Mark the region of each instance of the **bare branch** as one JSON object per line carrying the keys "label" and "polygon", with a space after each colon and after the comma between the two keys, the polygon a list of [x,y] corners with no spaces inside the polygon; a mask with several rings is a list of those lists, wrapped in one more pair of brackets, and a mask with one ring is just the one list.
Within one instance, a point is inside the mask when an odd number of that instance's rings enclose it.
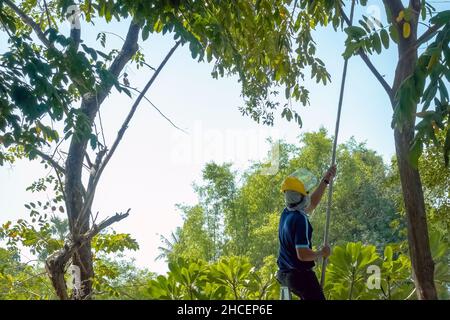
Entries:
{"label": "bare branch", "polygon": [[[161,71],[173,54],[180,44],[182,42],[178,41],[175,44],[168,53],[155,72],[142,91],[134,103],[130,111],[121,127],[115,140],[110,150],[96,172],[94,181],[93,182],[91,190],[95,190],[101,175],[118,146],[136,110],[144,96],[155,80]],[[88,197],[84,205],[85,208],[90,208],[93,198],[93,192],[89,193],[88,191]],[[85,212],[86,209],[82,210]]]}
{"label": "bare branch", "polygon": [[86,239],[89,240],[91,239],[97,234],[104,229],[105,229],[114,223],[118,222],[124,219],[129,216],[129,213],[131,209],[130,207],[125,213],[117,213],[113,216],[108,218],[101,222],[97,225],[94,225],[89,233],[85,235]]}
{"label": "bare branch", "polygon": [[103,158],[107,151],[106,147],[105,149],[100,150],[97,154],[96,159],[93,165],[90,169],[90,175],[88,183],[87,192],[86,191],[87,198],[85,198],[85,202],[82,210],[77,219],[76,224],[83,228],[82,222],[87,223],[90,221],[87,218],[85,221],[84,216],[90,211],[90,207],[92,203],[95,193],[96,185],[94,185],[97,172],[101,164]]}
{"label": "bare branch", "polygon": [[132,107],[117,135],[116,139],[113,144],[105,159],[98,167],[94,169],[94,175],[91,176],[89,180],[89,184],[87,192],[87,197],[84,202],[83,208],[80,215],[78,217],[78,221],[84,221],[84,217],[90,209],[93,200],[95,195],[95,191],[99,180],[102,173],[115,151],[123,137],[128,125],[131,120],[141,101],[144,98],[145,94],[153,83],[167,62],[181,43],[180,41],[177,41],[175,45],[170,50],[153,75],[140,94],[137,98]]}
{"label": "bare branch", "polygon": [[[66,162],[66,192],[68,197],[67,214],[69,218],[71,229],[72,231],[75,222],[82,211],[89,212],[92,201],[87,199],[93,195],[87,193],[83,194],[81,179],[88,139],[85,138],[80,140],[72,139],[70,145],[68,155]],[[136,52],[138,47],[137,43],[140,29],[140,25],[133,20],[129,26],[125,42],[109,69],[113,76],[117,77],[125,66]],[[114,83],[111,81],[102,85],[100,89],[93,88],[90,92],[83,95],[80,109],[79,110],[86,115],[92,125],[100,107],[108,94],[109,94]],[[81,201],[83,197],[85,201]],[[86,207],[85,211],[82,207]]]}
{"label": "bare branch", "polygon": [[106,141],[104,133],[104,129],[103,127],[101,113],[99,108],[98,115],[99,120],[101,135],[102,133],[103,145],[105,149],[106,147]]}
{"label": "bare branch", "polygon": [[51,48],[49,47],[54,47],[51,42],[47,39],[42,30],[40,26],[30,17],[18,7],[10,0],[4,0],[3,2],[7,5],[21,18],[24,23],[31,27],[38,37],[46,47]]}
{"label": "bare branch", "polygon": [[132,21],[129,27],[125,41],[122,47],[120,53],[116,57],[110,66],[109,71],[116,77],[118,77],[121,71],[131,58],[138,50],[138,43],[137,45],[139,33],[141,26],[136,21]]}
{"label": "bare branch", "polygon": [[85,157],[89,168],[90,170],[93,166],[93,163],[91,161],[89,156],[87,152],[85,152]]}
{"label": "bare branch", "polygon": [[46,0],[44,0],[44,7],[45,9],[48,22],[48,26],[51,27],[51,21],[49,12]]}
{"label": "bare branch", "polygon": [[[164,118],[175,128],[187,134],[187,132],[179,127],[173,123],[173,121],[166,116],[157,106],[144,95],[143,97],[156,111]],[[123,86],[125,87],[133,90],[140,94],[142,92],[135,88],[134,88],[130,86]]]}
{"label": "bare branch", "polygon": [[40,150],[36,148],[35,148],[32,150],[44,160],[48,162],[54,169],[60,173],[65,174],[65,169],[56,161],[50,156]]}

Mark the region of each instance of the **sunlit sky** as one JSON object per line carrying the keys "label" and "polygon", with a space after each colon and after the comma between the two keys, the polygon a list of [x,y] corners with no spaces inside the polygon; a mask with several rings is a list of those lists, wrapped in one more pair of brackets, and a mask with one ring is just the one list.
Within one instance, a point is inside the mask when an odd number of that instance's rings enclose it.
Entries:
{"label": "sunlit sky", "polygon": [[[187,135],[174,128],[145,101],[139,107],[122,142],[102,176],[93,206],[93,212],[99,212],[99,219],[131,208],[131,216],[114,226],[114,230],[131,234],[140,244],[140,251],[127,253],[131,257],[136,258],[136,264],[161,274],[168,269],[163,261],[155,261],[160,243],[159,234],[168,235],[182,224],[182,218],[175,205],[179,203],[194,204],[197,200],[191,184],[200,179],[202,166],[209,161],[224,162],[234,162],[234,169],[243,170],[254,160],[262,160],[269,149],[266,139],[270,137],[297,144],[297,136],[303,132],[317,130],[323,125],[331,134],[334,129],[340,81],[343,64],[342,54],[345,35],[327,29],[315,31],[319,57],[324,61],[332,77],[332,83],[326,86],[308,80],[305,85],[309,88],[311,105],[307,107],[296,107],[303,119],[303,129],[278,117],[273,127],[263,126],[240,114],[238,107],[244,105],[240,93],[240,85],[234,77],[215,80],[211,77],[212,64],[198,63],[192,59],[187,45],[177,50],[147,94],[148,98],[178,126],[186,130]],[[394,153],[393,133],[390,125],[392,114],[388,99],[382,88],[361,60],[357,57],[350,59],[339,138],[341,142],[354,136],[357,141],[365,142],[388,162]],[[34,199],[46,200],[46,194],[35,195],[25,190],[32,182],[50,173],[37,161],[22,160],[0,168],[0,223],[29,216],[23,204]],[[109,147],[134,100],[114,91],[100,109],[107,143]],[[174,43],[171,35],[154,35],[140,45],[148,63],[156,67]],[[88,45],[93,45],[98,31],[106,31],[125,36],[128,25],[126,21],[109,23],[98,23],[94,27],[82,22],[82,37]],[[396,61],[396,51],[389,49],[379,56],[372,57],[373,62],[391,84]],[[126,70],[132,86],[142,88],[151,76],[153,71],[146,68],[137,69],[129,65]],[[374,15],[386,23],[385,15],[379,1],[369,1],[369,6],[355,14],[358,19],[362,14]],[[121,39],[107,33],[107,48],[120,47]],[[5,51],[5,34],[0,34],[0,50]],[[68,35],[69,29],[66,24],[61,30]],[[24,253],[24,260],[31,257]]]}

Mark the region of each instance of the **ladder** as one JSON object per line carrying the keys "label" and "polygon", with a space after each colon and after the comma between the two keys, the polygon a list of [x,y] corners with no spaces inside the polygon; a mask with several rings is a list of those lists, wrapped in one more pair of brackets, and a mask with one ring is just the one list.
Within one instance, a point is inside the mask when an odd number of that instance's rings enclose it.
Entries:
{"label": "ladder", "polygon": [[286,286],[281,286],[280,289],[280,300],[292,300],[292,296],[290,291],[288,287]]}

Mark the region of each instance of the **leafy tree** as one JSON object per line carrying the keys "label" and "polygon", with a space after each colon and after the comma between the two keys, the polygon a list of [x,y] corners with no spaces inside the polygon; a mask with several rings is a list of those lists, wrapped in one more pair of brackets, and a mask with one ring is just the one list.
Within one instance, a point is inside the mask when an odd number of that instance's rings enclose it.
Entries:
{"label": "leafy tree", "polygon": [[211,237],[211,232],[207,230],[207,221],[204,213],[204,209],[199,205],[191,207],[185,206],[178,206],[184,213],[184,223],[179,232],[179,241],[173,245],[172,250],[166,254],[169,261],[173,258],[180,257],[187,259],[199,259],[207,261],[212,261],[216,253],[213,251],[214,247],[213,239]]}
{"label": "leafy tree", "polygon": [[[0,73],[0,126],[1,136],[0,163],[11,161],[19,154],[32,159],[39,157],[52,166],[58,177],[68,220],[71,240],[46,264],[58,297],[67,300],[70,296],[65,287],[63,270],[71,258],[76,266],[82,266],[83,299],[91,297],[94,273],[91,240],[98,230],[127,217],[128,213],[117,214],[93,227],[90,219],[95,192],[102,173],[118,146],[136,110],[147,91],[179,45],[188,45],[193,59],[214,61],[213,78],[236,73],[242,84],[242,92],[246,105],[240,111],[268,124],[273,123],[273,111],[280,104],[274,101],[277,86],[287,87],[286,94],[306,104],[308,100],[307,90],[297,82],[298,76],[305,77],[302,68],[311,65],[313,78],[326,83],[329,77],[320,60],[314,57],[314,43],[294,45],[290,39],[291,24],[289,19],[288,0],[268,1],[187,1],[147,0],[125,1],[85,0],[77,8],[71,0],[49,0],[43,10],[35,0],[23,0],[18,4],[12,0],[2,0],[0,13],[1,29],[7,37],[9,48],[1,54]],[[121,75],[126,65],[133,62],[142,68],[146,63],[138,44],[140,36],[144,42],[152,32],[174,37],[175,43],[135,100],[113,144],[108,146],[94,130],[102,106],[113,89],[131,96],[128,80]],[[77,10],[81,11],[87,22],[119,20],[128,28],[122,48],[106,51],[106,34],[99,34],[96,47],[90,47],[82,42]],[[307,39],[312,25],[325,23],[322,10],[297,18],[296,30],[303,32]],[[63,139],[68,141],[67,157],[60,159],[54,157]],[[72,22],[70,36],[60,33],[60,27],[67,17]],[[64,130],[58,131],[51,125],[56,122],[64,123]],[[50,154],[43,151],[46,146],[53,148]],[[292,110],[284,113],[292,118]],[[296,49],[296,56],[291,55]]]}
{"label": "leafy tree", "polygon": [[[332,22],[336,31],[340,22],[346,25],[345,31],[348,35],[344,57],[360,56],[386,92],[393,111],[393,123],[396,152],[406,214],[410,254],[415,277],[417,292],[420,299],[436,299],[437,295],[433,280],[434,266],[429,245],[425,206],[421,180],[417,166],[417,161],[421,153],[423,142],[434,138],[434,125],[446,132],[446,142],[441,146],[447,163],[450,150],[450,131],[448,127],[449,120],[448,97],[445,81],[449,79],[450,64],[448,44],[450,40],[450,11],[438,12],[428,1],[410,0],[406,6],[401,0],[383,1],[388,21],[387,26],[366,17],[358,21],[359,25],[353,25],[344,11],[339,12],[341,19]],[[368,55],[379,54],[391,44],[397,47],[398,57],[393,84],[389,84],[371,62]],[[419,23],[425,23],[428,27],[420,36],[419,32]],[[426,49],[419,57],[419,47],[431,40]],[[319,6],[305,1],[304,6],[312,8]],[[416,115],[424,118],[416,127]],[[417,113],[418,105],[422,103],[422,114]],[[367,1],[358,1],[361,6],[367,5]],[[435,105],[434,110],[430,107],[433,101]],[[336,6],[341,6],[340,2]]]}
{"label": "leafy tree", "polygon": [[[429,224],[432,229],[438,229],[441,234],[448,234],[447,232],[450,228],[450,170],[447,169],[441,155],[440,149],[433,144],[428,144],[424,149],[423,154],[419,160],[419,167],[423,183],[424,192],[427,211],[427,215],[429,219]],[[439,131],[436,138],[443,142],[444,138],[443,132]],[[450,240],[447,235],[446,242],[449,244]]]}
{"label": "leafy tree", "polygon": [[[385,90],[393,110],[393,124],[398,164],[407,221],[409,247],[419,298],[432,299],[437,297],[433,279],[433,263],[429,245],[423,191],[417,163],[424,142],[434,138],[434,126],[445,132],[444,144],[435,143],[442,148],[447,163],[450,149],[448,94],[446,86],[449,75],[449,11],[437,12],[427,1],[410,0],[406,7],[401,0],[383,1],[389,25],[376,24],[363,16],[358,26],[352,26],[341,1],[322,0],[318,1],[265,0],[255,1],[180,1],[154,0],[122,1],[88,0],[79,5],[88,23],[102,18],[107,21],[123,19],[129,26],[123,47],[106,53],[99,47],[91,48],[82,43],[76,22],[69,37],[61,34],[58,28],[65,16],[74,17],[68,9],[73,2],[64,0],[50,1],[43,12],[35,0],[23,0],[19,6],[13,0],[1,0],[1,29],[7,34],[9,47],[2,55],[0,79],[1,103],[0,125],[1,137],[0,161],[11,161],[17,152],[32,159],[38,156],[54,167],[60,178],[69,225],[72,241],[47,265],[58,296],[63,299],[69,298],[64,285],[64,275],[60,272],[71,257],[77,265],[83,265],[82,280],[85,285],[83,298],[91,296],[93,267],[90,242],[99,226],[104,227],[126,217],[128,213],[116,215],[93,229],[89,220],[96,188],[102,173],[120,142],[140,102],[166,63],[180,44],[188,44],[193,59],[214,61],[213,77],[236,74],[241,82],[245,106],[240,109],[242,113],[266,124],[272,124],[274,110],[281,106],[283,117],[301,124],[300,115],[286,102],[283,106],[276,98],[279,89],[284,90],[286,99],[293,98],[305,105],[309,102],[308,91],[299,81],[305,78],[306,69],[317,82],[327,83],[330,78],[322,61],[317,57],[312,31],[318,26],[332,25],[335,31],[344,30],[348,36],[344,57],[360,56]],[[101,106],[113,88],[130,95],[125,79],[120,84],[120,75],[126,64],[132,61],[143,66],[144,60],[138,50],[139,34],[145,41],[150,33],[173,34],[176,42],[136,100],[110,148],[94,132],[93,128]],[[367,56],[380,53],[392,43],[397,47],[399,55],[393,84],[389,85]],[[64,167],[41,149],[47,145],[57,148],[62,137],[70,142]],[[65,129],[58,133],[51,127],[51,121],[65,122]],[[83,186],[83,165],[89,168],[88,184]],[[423,33],[418,35],[419,19],[430,27]],[[419,57],[418,48],[431,39],[429,46]],[[423,118],[416,128],[416,115]],[[367,0],[360,0],[358,4],[365,7]],[[416,112],[419,104],[423,107],[422,113]],[[105,37],[99,36],[101,46]]]}
{"label": "leafy tree", "polygon": [[[209,193],[213,197],[219,197],[205,202],[200,196],[197,206],[184,208],[185,221],[180,233],[180,243],[173,251],[173,255],[185,258],[194,257],[210,261],[207,250],[211,235],[207,235],[208,223],[204,207],[217,202],[221,203],[220,218],[224,222],[223,235],[224,242],[222,255],[247,255],[256,267],[263,265],[265,257],[277,254],[278,246],[277,232],[280,212],[284,207],[283,197],[279,189],[284,177],[300,167],[307,168],[318,177],[326,170],[329,160],[331,141],[325,129],[321,129],[317,132],[307,133],[301,136],[299,147],[280,142],[280,156],[284,158],[277,175],[264,175],[265,163],[256,163],[239,177],[227,173],[227,184],[234,188],[223,188],[223,175],[218,175],[204,183],[212,189],[221,186]],[[382,248],[388,243],[404,239],[400,228],[394,229],[390,225],[398,219],[396,204],[390,196],[392,186],[386,183],[388,170],[384,164],[382,158],[363,144],[351,140],[340,145],[338,151],[339,173],[334,194],[333,217],[333,226],[330,238],[332,244],[360,241]],[[311,218],[315,229],[315,243],[319,242],[324,229],[325,207],[322,203],[315,211]],[[230,167],[226,163],[219,172]],[[239,186],[234,182],[235,178],[240,180]]]}
{"label": "leafy tree", "polygon": [[206,221],[205,229],[211,242],[212,247],[208,250],[211,254],[210,259],[214,261],[219,257],[223,248],[224,239],[223,234],[223,220],[225,208],[232,210],[231,206],[235,195],[236,189],[234,177],[236,175],[230,170],[231,164],[225,164],[221,166],[214,163],[208,163],[203,170],[202,179],[204,183],[201,185],[195,185],[194,188],[199,197],[199,201],[203,209],[203,213],[205,217]]}
{"label": "leafy tree", "polygon": [[[46,263],[53,256],[63,249],[64,244],[69,236],[69,225],[67,219],[62,218],[55,212],[64,213],[63,206],[58,206],[61,201],[56,178],[49,176],[44,179],[40,179],[27,189],[36,192],[48,192],[48,188],[56,192],[56,196],[43,203],[39,201],[27,203],[25,207],[30,211],[30,221],[21,218],[15,222],[9,221],[0,226],[0,239],[5,241],[8,250],[1,248],[4,252],[5,260],[1,260],[0,268],[3,268],[3,275],[6,282],[3,286],[5,298],[18,299],[52,299],[57,297],[47,276]],[[137,289],[132,296],[132,290],[126,286],[126,282],[134,283],[136,287],[147,281],[152,276],[147,270],[138,270],[131,262],[118,260],[125,250],[137,250],[139,247],[136,241],[128,234],[121,234],[113,231],[108,233],[104,230],[92,237],[93,259],[93,266],[97,276],[94,282],[94,292],[99,294],[99,298],[106,296],[110,298],[120,297],[125,298],[136,297]],[[24,263],[18,254],[26,248],[38,258]],[[65,286],[69,280],[67,276],[63,279]]]}
{"label": "leafy tree", "polygon": [[0,300],[31,300],[54,299],[55,297],[54,291],[49,280],[46,276],[45,270],[41,267],[34,266],[31,264],[21,262],[19,251],[7,248],[0,247]]}
{"label": "leafy tree", "polygon": [[171,233],[170,238],[170,239],[166,238],[164,235],[160,235],[160,239],[162,243],[162,246],[158,247],[158,249],[160,253],[155,259],[155,261],[161,259],[165,259],[167,260],[169,256],[173,251],[175,246],[180,242],[179,236],[181,229],[177,227],[176,231]]}
{"label": "leafy tree", "polygon": [[146,269],[138,268],[133,260],[122,256],[124,254],[117,254],[112,257],[104,256],[96,257],[94,264],[94,270],[96,275],[95,280],[93,285],[96,299],[108,299],[135,300],[148,299],[150,298],[147,291],[148,282],[154,278],[154,274]]}

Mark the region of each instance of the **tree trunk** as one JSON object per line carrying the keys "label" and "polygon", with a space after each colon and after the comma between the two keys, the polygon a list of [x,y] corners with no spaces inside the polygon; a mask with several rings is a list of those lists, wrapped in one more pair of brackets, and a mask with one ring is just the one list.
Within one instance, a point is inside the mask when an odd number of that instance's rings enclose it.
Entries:
{"label": "tree trunk", "polygon": [[[414,137],[415,116],[412,116],[408,122],[403,124],[401,129],[397,127],[394,130],[395,143],[397,159],[403,193],[403,197],[406,213],[409,249],[417,294],[419,299],[437,299],[437,295],[434,283],[434,265],[429,244],[428,232],[424,199],[421,181],[418,170],[412,167],[408,159],[409,151],[409,147]],[[402,82],[413,73],[417,59],[417,50],[414,46],[417,39],[417,16],[411,20],[411,35],[406,39],[401,36],[398,45],[398,49],[399,59],[396,70],[393,88],[393,92],[396,93]],[[402,23],[398,23],[399,34],[402,35]],[[393,101],[393,107],[395,107],[395,101]]]}
{"label": "tree trunk", "polygon": [[437,299],[437,295],[434,283],[434,263],[432,259],[429,243],[427,223],[423,194],[421,182],[418,170],[412,168],[408,160],[409,146],[413,138],[414,132],[412,126],[407,129],[405,127],[401,133],[397,128],[394,133],[398,166],[400,175],[406,212],[409,249],[417,294],[419,299]]}
{"label": "tree trunk", "polygon": [[[88,231],[90,227],[89,222],[89,215],[85,215],[80,218],[84,203],[82,194],[83,190],[82,177],[82,169],[84,156],[88,142],[86,138],[80,139],[72,138],[66,163],[66,176],[65,185],[66,205],[67,213],[69,220],[70,233],[73,241],[76,242],[80,236]],[[90,297],[92,292],[93,266],[91,247],[90,243],[77,249],[72,256],[72,264],[80,269],[80,275],[81,287],[79,291],[74,290],[72,294],[72,298],[83,300]]]}

